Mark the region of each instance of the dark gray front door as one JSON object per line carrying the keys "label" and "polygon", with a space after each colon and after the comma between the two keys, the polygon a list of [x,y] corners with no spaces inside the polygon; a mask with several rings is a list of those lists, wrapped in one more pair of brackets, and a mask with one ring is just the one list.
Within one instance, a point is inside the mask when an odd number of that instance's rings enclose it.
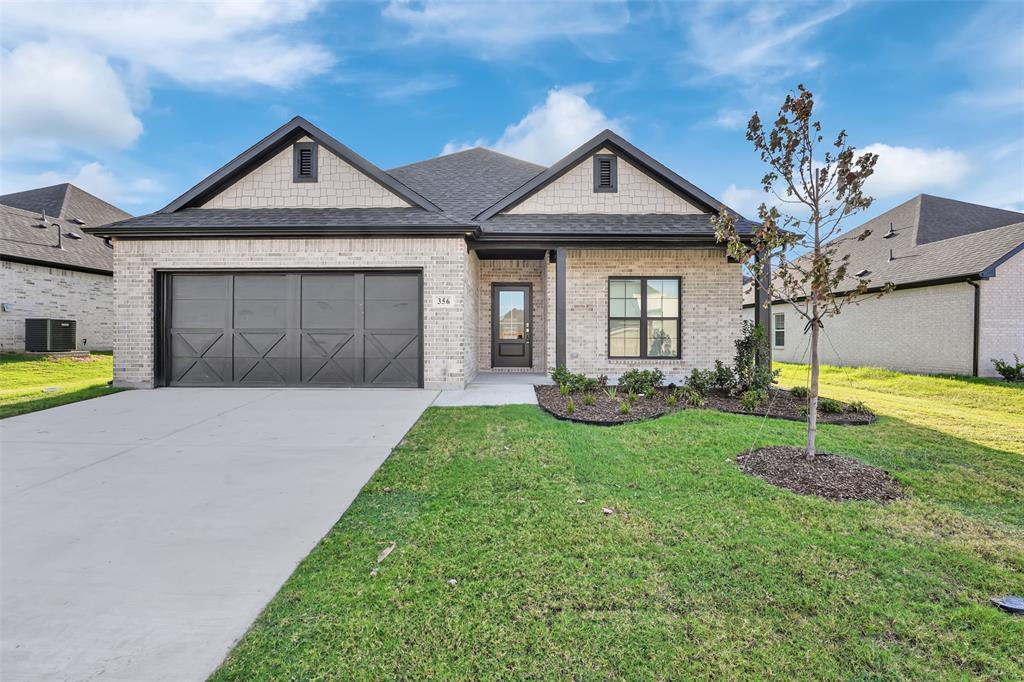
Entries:
{"label": "dark gray front door", "polygon": [[421,290],[419,274],[379,272],[354,273],[346,272],[263,272],[259,273],[197,273],[167,274],[165,310],[165,382],[173,386],[295,386],[302,385],[416,387],[421,385]]}
{"label": "dark gray front door", "polygon": [[494,284],[492,291],[492,367],[532,367],[531,325],[531,289],[530,285]]}

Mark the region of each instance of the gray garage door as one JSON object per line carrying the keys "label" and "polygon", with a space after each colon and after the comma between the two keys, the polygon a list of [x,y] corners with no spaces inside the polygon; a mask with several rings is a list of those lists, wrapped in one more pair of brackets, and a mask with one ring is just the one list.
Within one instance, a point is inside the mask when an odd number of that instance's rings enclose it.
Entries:
{"label": "gray garage door", "polygon": [[420,278],[418,274],[382,272],[350,273],[327,272],[295,273],[262,272],[258,273],[196,273],[167,275],[165,282],[164,379],[171,386],[357,386],[416,387],[421,385],[421,343]]}

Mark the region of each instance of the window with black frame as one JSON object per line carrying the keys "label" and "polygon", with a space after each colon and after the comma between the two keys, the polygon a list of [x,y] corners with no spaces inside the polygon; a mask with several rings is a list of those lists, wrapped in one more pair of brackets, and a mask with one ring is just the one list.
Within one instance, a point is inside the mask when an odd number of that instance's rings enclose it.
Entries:
{"label": "window with black frame", "polygon": [[679,335],[680,331],[679,278],[639,277],[634,278],[614,277],[609,279],[609,300],[608,351],[610,358],[680,358]]}

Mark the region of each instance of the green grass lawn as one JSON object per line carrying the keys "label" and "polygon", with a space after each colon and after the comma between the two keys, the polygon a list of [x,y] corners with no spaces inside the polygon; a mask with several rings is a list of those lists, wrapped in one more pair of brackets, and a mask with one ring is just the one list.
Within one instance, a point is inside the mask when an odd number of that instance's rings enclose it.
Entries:
{"label": "green grass lawn", "polygon": [[[822,426],[819,445],[889,469],[911,496],[887,506],[803,498],[742,474],[732,459],[754,442],[802,444],[802,425],[693,409],[654,421],[609,428],[559,422],[532,406],[429,409],[332,530],[302,563],[261,615],[213,680],[607,679],[759,678],[798,679],[1019,679],[1024,676],[1024,618],[1003,614],[987,603],[990,595],[1024,593],[1024,456],[985,445],[994,426],[956,427],[944,408],[952,399],[938,387],[931,395],[912,395],[916,406],[898,408],[899,416],[884,416],[871,427]],[[973,396],[958,397],[966,421],[974,408],[985,414],[977,419],[1019,428],[1018,393],[968,381]],[[887,400],[864,398],[883,415],[892,415],[896,391],[878,387]],[[377,555],[392,540],[398,544],[371,578]]]}
{"label": "green grass lawn", "polygon": [[[107,385],[112,379],[113,358],[111,354],[92,354],[89,361],[33,355],[0,353],[0,419],[16,415],[109,394],[121,390]],[[58,391],[45,391],[55,387]]]}

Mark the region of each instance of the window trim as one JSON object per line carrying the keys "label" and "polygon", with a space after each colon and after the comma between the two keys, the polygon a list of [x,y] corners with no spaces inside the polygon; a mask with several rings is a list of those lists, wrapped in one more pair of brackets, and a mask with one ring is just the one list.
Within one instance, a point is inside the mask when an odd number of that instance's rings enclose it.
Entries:
{"label": "window trim", "polygon": [[[773,323],[772,331],[773,339],[772,338],[774,348],[783,348],[785,345],[785,337],[786,333],[785,322],[785,313],[773,313],[772,323]],[[782,334],[782,344],[778,343],[779,333],[780,331]],[[782,326],[779,325],[779,321],[780,317],[782,321]]]}
{"label": "window trim", "polygon": [[[617,157],[613,154],[595,154],[593,158],[593,191],[596,193],[617,193]],[[600,165],[599,160],[610,159],[610,186],[606,187],[601,186],[599,180],[599,169]]]}
{"label": "window trim", "polygon": [[[608,360],[627,360],[668,361],[681,359],[682,341],[681,332],[682,288],[681,276],[609,276],[607,281],[605,303],[606,327],[606,351]],[[674,355],[647,356],[647,328],[648,324],[646,288],[648,280],[674,280],[677,285],[677,307],[675,319],[676,323],[676,351]],[[641,288],[641,312],[639,318],[612,317],[610,310],[611,292],[611,284],[615,281],[639,280]],[[640,356],[616,356],[611,354],[611,320],[640,320]],[[671,320],[671,317],[651,318],[658,320]]]}
{"label": "window trim", "polygon": [[[318,146],[316,142],[297,142],[293,144],[293,182],[297,183],[318,182]],[[300,175],[300,152],[305,149],[311,150],[311,169],[312,173],[309,177]]]}

